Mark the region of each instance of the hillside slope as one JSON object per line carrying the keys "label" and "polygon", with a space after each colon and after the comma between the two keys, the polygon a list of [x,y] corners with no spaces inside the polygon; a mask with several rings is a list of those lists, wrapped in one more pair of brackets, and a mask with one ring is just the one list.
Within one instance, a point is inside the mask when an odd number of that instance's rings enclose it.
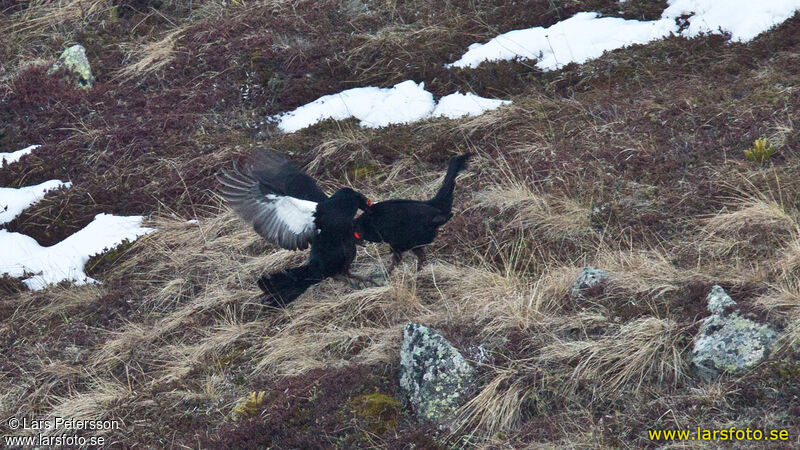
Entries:
{"label": "hillside slope", "polygon": [[[789,439],[774,444],[796,448],[800,432],[800,138],[794,126],[800,106],[800,14],[744,44],[721,36],[671,37],[544,73],[528,60],[485,63],[475,68],[446,68],[472,45],[513,29],[552,25],[583,10],[638,20],[657,20],[667,4],[645,0],[497,2],[207,1],[6,1],[0,22],[0,115],[0,151],[9,152],[37,143],[43,147],[0,169],[0,186],[21,187],[56,179],[72,181],[72,188],[50,193],[3,227],[51,246],[82,228],[99,213],[142,214],[157,231],[90,260],[85,272],[103,284],[28,291],[17,278],[0,277],[0,416],[37,418],[53,416],[116,419],[125,425],[103,435],[116,445],[167,448],[273,448],[600,447],[654,447],[648,429],[788,429]],[[449,156],[470,151],[476,154],[455,188],[454,216],[428,251],[431,263],[418,273],[411,257],[379,287],[357,288],[331,279],[312,288],[289,309],[277,311],[260,305],[257,276],[302,262],[306,255],[269,247],[215,196],[215,172],[264,144],[290,154],[329,191],[348,185],[373,199],[428,198],[437,190]],[[364,86],[390,87],[407,79],[422,83],[436,98],[459,91],[513,102],[468,119],[431,118],[410,124],[365,129],[355,119],[325,121],[291,134],[282,133],[267,118],[345,89]],[[482,386],[448,430],[418,423],[397,387],[402,328],[410,321],[432,326],[465,352],[480,345],[491,357],[477,364]],[[690,364],[693,340],[708,313],[705,298],[715,284],[725,288],[745,316],[776,329],[780,336],[766,359],[746,372],[702,382]],[[87,91],[47,71],[64,48],[78,41],[85,46],[96,80]],[[603,288],[576,299],[570,288],[584,265],[599,267],[615,277]],[[390,260],[386,247],[370,245],[358,253],[356,273],[379,272]],[[744,155],[757,138],[766,138],[775,153],[762,159]],[[232,411],[253,391],[265,396],[237,421]],[[375,414],[363,396],[386,394],[386,408]]]}

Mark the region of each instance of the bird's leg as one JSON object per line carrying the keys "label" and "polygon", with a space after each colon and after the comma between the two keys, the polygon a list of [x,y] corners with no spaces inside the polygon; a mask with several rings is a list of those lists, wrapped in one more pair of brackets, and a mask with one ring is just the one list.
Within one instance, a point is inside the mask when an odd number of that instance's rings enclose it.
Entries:
{"label": "bird's leg", "polygon": [[417,247],[412,249],[412,252],[416,255],[418,259],[417,270],[420,271],[425,262],[425,257],[424,248],[422,247]]}
{"label": "bird's leg", "polygon": [[396,266],[402,262],[402,252],[398,251],[393,248],[392,249],[392,260],[388,269],[388,273],[392,272]]}
{"label": "bird's leg", "polygon": [[350,269],[349,267],[345,269],[344,274],[345,276],[354,280],[360,281],[363,283],[367,283],[367,282],[371,283],[376,286],[378,285],[375,281],[365,277],[350,273]]}

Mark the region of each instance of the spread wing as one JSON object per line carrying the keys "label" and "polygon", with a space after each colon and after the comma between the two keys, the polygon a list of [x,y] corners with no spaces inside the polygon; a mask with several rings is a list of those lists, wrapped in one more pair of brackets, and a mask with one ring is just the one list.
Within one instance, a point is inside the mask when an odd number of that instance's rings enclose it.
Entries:
{"label": "spread wing", "polygon": [[254,152],[247,164],[247,169],[251,175],[259,181],[263,192],[289,196],[299,199],[320,203],[328,198],[318,186],[315,180],[300,169],[291,159],[268,148],[262,148]]}
{"label": "spread wing", "polygon": [[288,250],[306,249],[315,231],[314,216],[317,202],[278,193],[269,193],[270,188],[251,174],[249,170],[241,171],[235,163],[231,171],[223,169],[217,178],[223,186],[220,190],[222,195],[242,218],[253,225],[256,232],[268,241]]}

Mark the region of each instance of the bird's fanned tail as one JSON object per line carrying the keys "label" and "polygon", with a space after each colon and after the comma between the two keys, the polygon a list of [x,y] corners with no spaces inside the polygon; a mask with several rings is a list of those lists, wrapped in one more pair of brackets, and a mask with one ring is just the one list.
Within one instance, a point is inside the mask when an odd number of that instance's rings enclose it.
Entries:
{"label": "bird's fanned tail", "polygon": [[257,284],[266,295],[267,299],[266,302],[271,306],[281,307],[287,305],[295,300],[311,286],[322,281],[323,277],[311,266],[307,264],[302,266],[285,270],[268,276],[263,276],[258,280]]}
{"label": "bird's fanned tail", "polygon": [[453,193],[456,178],[459,172],[466,168],[468,160],[472,154],[468,153],[451,158],[450,160],[447,172],[440,188],[435,196],[426,203],[435,207],[445,214],[449,216],[453,200]]}

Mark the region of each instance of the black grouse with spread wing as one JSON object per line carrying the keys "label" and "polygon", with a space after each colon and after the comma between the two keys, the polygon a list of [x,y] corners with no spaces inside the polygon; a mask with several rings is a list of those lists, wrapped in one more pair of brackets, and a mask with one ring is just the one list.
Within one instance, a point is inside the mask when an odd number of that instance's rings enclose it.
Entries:
{"label": "black grouse with spread wing", "polygon": [[425,258],[424,247],[435,239],[438,229],[452,217],[451,210],[456,177],[464,169],[471,154],[467,153],[451,158],[446,176],[436,195],[428,201],[421,201],[401,199],[394,199],[376,203],[355,220],[355,231],[358,238],[372,242],[384,242],[390,245],[393,255],[390,271],[401,260],[403,252],[410,250],[414,252],[418,259],[418,270],[424,264]]}
{"label": "black grouse with spread wing", "polygon": [[309,260],[304,265],[260,278],[257,283],[273,306],[288,304],[297,298],[309,287],[326,278],[341,274],[354,277],[349,271],[356,254],[353,219],[359,208],[367,211],[371,202],[361,194],[349,188],[341,189],[329,197],[323,193],[313,178],[304,173],[289,159],[266,149],[258,153],[255,158],[241,170],[235,164],[232,170],[222,170],[218,178],[222,185],[221,194],[241,217],[253,225],[254,229],[268,241],[288,250],[304,249],[311,245]]}

